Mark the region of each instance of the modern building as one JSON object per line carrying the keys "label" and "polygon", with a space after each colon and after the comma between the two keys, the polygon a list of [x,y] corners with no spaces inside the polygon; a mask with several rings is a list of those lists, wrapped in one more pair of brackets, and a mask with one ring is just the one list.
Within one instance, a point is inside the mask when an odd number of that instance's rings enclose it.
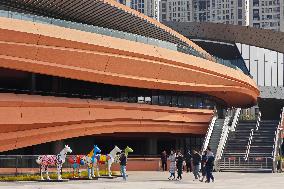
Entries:
{"label": "modern building", "polygon": [[137,155],[156,154],[164,149],[201,147],[203,138],[206,132],[214,110],[230,107],[249,107],[256,104],[260,91],[244,66],[236,61],[225,61],[212,55],[204,50],[194,42],[157,21],[112,0],[97,1],[89,0],[84,1],[72,0],[53,1],[49,0],[29,0],[3,0],[0,5],[0,97],[0,151],[6,153],[39,154],[55,151],[64,143],[68,143],[76,154],[86,153],[94,144],[98,144],[105,154],[116,144],[123,148],[128,145],[134,148]]}
{"label": "modern building", "polygon": [[189,22],[185,23],[177,22],[163,22],[167,25],[190,39],[211,54],[226,61],[239,64],[239,68],[246,68],[242,70],[248,72],[259,86],[260,91],[257,106],[246,109],[238,109],[231,111],[226,111],[226,116],[222,117],[215,115],[210,123],[202,150],[205,150],[209,145],[215,155],[215,169],[223,171],[254,171],[276,172],[281,166],[281,162],[278,161],[280,156],[284,155],[283,150],[284,145],[283,141],[284,115],[284,92],[283,88],[284,82],[284,64],[283,59],[284,47],[284,41],[278,39],[283,39],[284,33],[270,30],[266,30],[236,25],[202,22]]}
{"label": "modern building", "polygon": [[160,13],[159,11],[160,17],[160,21],[170,21],[185,22],[189,22],[193,20],[193,4],[192,0],[179,1],[175,0],[161,0],[160,3]]}
{"label": "modern building", "polygon": [[233,0],[188,0],[184,1],[172,0],[161,0],[160,11],[160,22],[166,21],[189,22],[207,22],[222,23],[240,25],[246,25],[246,0],[240,0],[239,1]]}
{"label": "modern building", "polygon": [[246,14],[245,10],[246,6],[245,0],[238,0],[240,1],[232,0],[225,0],[227,1],[221,0],[193,0],[194,14],[193,21],[200,22],[208,22],[221,23],[239,25],[246,25]]}
{"label": "modern building", "polygon": [[279,0],[249,0],[249,14],[248,25],[253,27],[265,29],[270,29],[275,31],[279,31],[280,27],[283,22],[283,15],[281,15],[281,11],[283,14],[283,4],[282,6],[280,5],[284,3]]}
{"label": "modern building", "polygon": [[157,20],[159,20],[159,13],[158,15],[159,9],[159,4],[158,0],[118,0],[116,1],[131,8],[135,10],[148,16],[148,17],[153,18]]}
{"label": "modern building", "polygon": [[284,32],[284,2],[282,1],[280,1],[280,31]]}
{"label": "modern building", "polygon": [[[277,32],[270,30],[263,30],[251,27],[214,23],[204,23],[191,22],[186,23],[170,22],[164,22],[164,24],[168,26],[189,38],[211,54],[224,60],[232,62],[237,62],[244,72],[249,73],[261,89],[262,93],[259,98],[258,101],[261,107],[254,107],[266,113],[262,115],[268,119],[278,119],[281,110],[284,105],[284,102],[281,96],[283,96],[281,85],[282,87],[284,84],[284,59],[283,40],[278,40],[284,37],[284,32]],[[276,99],[271,98],[275,92]],[[276,111],[271,115],[274,109]],[[253,110],[252,112],[258,112]]]}

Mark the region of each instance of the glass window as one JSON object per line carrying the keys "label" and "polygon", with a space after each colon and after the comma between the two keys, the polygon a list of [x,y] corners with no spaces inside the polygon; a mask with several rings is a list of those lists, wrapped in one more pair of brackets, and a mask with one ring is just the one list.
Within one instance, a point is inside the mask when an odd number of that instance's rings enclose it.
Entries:
{"label": "glass window", "polygon": [[172,105],[173,107],[177,107],[178,105],[178,97],[175,95],[173,95],[172,98]]}

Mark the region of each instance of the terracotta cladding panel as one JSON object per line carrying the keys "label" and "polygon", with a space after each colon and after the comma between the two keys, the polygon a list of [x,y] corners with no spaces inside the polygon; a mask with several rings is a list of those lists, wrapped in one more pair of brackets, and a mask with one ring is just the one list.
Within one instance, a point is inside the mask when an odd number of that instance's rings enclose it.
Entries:
{"label": "terracotta cladding panel", "polygon": [[[14,104],[6,107],[6,100],[1,98],[0,103],[0,151],[4,151],[47,142],[62,139],[95,134],[122,132],[157,132],[180,133],[192,133],[201,134],[205,133],[209,121],[212,115],[212,110],[193,110],[187,109],[180,112],[179,108],[174,108],[160,107],[148,105],[128,105],[123,103],[107,102],[99,102],[95,109],[95,101],[92,102],[92,108],[83,104],[89,104],[87,100],[50,97],[45,97],[29,95],[1,94],[0,97],[7,96],[7,103],[14,101]],[[82,107],[77,107],[80,103]],[[75,104],[72,104],[73,99]],[[8,116],[12,119],[7,119]]]}
{"label": "terracotta cladding panel", "polygon": [[[256,101],[259,92],[253,80],[236,70],[202,59],[176,52],[152,46],[109,37],[102,37],[99,35],[41,24],[33,24],[22,21],[15,21],[18,25],[14,23],[10,26],[6,26],[14,19],[2,19],[1,17],[0,21],[4,23],[4,28],[9,28],[9,30],[1,30],[1,33],[8,33],[12,30],[16,30],[20,33],[29,31],[31,36],[41,35],[39,40],[43,40],[42,45],[27,43],[26,39],[21,43],[1,42],[1,49],[7,49],[0,52],[0,66],[2,67],[75,79],[110,84],[146,88],[150,88],[166,90],[191,91],[197,91],[209,94],[225,100],[230,105],[246,105]],[[219,93],[210,93],[220,91],[229,92],[243,92],[243,98],[235,98],[236,102]],[[140,46],[143,46],[142,54],[137,52]],[[70,36],[63,35],[64,32],[69,32]],[[119,46],[119,42],[123,42],[123,44]],[[94,40],[90,40],[92,36]],[[103,50],[99,50],[101,46]],[[84,38],[79,35],[82,34]],[[156,56],[154,54],[158,52]]]}

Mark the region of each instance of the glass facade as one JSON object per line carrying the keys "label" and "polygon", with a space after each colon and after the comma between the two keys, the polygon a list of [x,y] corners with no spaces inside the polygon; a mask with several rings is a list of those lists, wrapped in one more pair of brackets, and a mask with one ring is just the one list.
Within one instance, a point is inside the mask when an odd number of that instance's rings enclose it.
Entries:
{"label": "glass facade", "polygon": [[[0,73],[2,75],[0,82],[0,92],[8,92],[28,94],[36,94],[50,96],[59,96],[73,98],[81,98],[110,101],[134,103],[142,103],[147,104],[182,108],[205,109],[213,109],[218,104],[223,105],[224,103],[220,100],[210,96],[191,92],[184,92],[168,91],[149,89],[119,86],[81,81],[77,80],[30,73],[26,72],[14,71],[10,72],[6,69],[0,69]],[[13,77],[10,77],[12,73]],[[10,75],[6,77],[5,75]]]}

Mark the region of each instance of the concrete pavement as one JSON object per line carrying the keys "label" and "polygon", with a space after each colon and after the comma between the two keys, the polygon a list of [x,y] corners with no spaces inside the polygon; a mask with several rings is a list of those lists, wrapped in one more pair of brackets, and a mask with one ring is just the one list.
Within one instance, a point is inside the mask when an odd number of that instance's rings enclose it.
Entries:
{"label": "concrete pavement", "polygon": [[213,183],[202,183],[198,181],[193,181],[193,174],[184,173],[183,176],[184,177],[182,181],[170,181],[167,179],[169,175],[168,172],[128,172],[129,176],[126,182],[122,181],[122,178],[111,179],[107,179],[76,181],[60,182],[62,183],[54,182],[50,183],[44,182],[0,182],[0,189],[54,189],[81,189],[85,188],[92,189],[90,188],[103,189],[171,189],[187,189],[185,188],[200,189],[206,188],[215,189],[222,189],[226,188],[235,189],[269,189],[284,188],[284,173],[271,174],[273,173],[235,173],[225,172],[215,173],[214,175],[217,180]]}

